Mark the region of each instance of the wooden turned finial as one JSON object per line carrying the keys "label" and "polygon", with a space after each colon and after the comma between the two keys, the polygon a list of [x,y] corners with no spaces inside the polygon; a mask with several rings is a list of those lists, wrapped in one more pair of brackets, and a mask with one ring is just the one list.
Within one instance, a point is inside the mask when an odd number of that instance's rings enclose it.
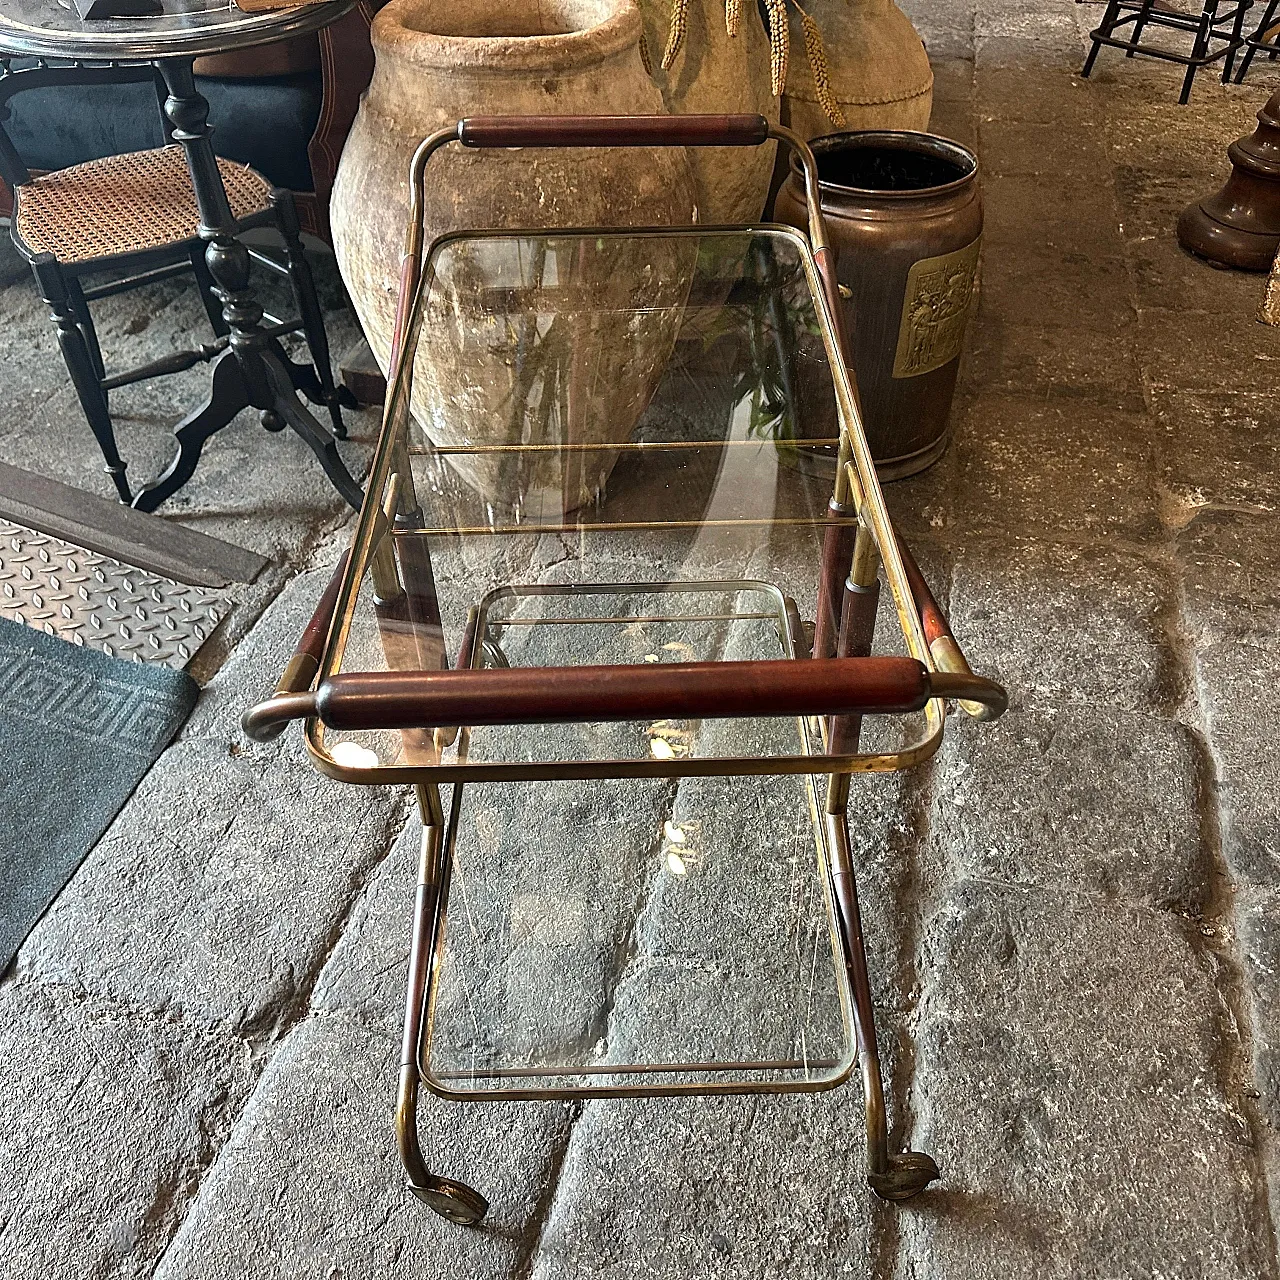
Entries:
{"label": "wooden turned finial", "polygon": [[1276,92],[1257,114],[1259,125],[1255,132],[1232,143],[1227,151],[1234,170],[1218,192],[1190,205],[1180,215],[1177,226],[1178,242],[1187,250],[1218,265],[1249,271],[1269,271],[1280,244],[1280,91]]}

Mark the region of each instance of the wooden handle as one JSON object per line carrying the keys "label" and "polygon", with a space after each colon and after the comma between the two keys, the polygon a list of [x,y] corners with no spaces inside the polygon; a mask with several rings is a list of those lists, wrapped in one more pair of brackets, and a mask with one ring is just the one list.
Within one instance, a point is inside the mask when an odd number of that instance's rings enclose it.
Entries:
{"label": "wooden handle", "polygon": [[979,720],[995,720],[1007,709],[1008,697],[1002,686],[975,676],[951,630],[949,622],[932,593],[909,547],[899,536],[898,547],[911,591],[919,613],[932,658],[941,672],[979,681],[996,691],[988,696],[976,698],[959,697],[960,704],[967,713]]}
{"label": "wooden handle", "polygon": [[477,116],[460,121],[457,139],[465,146],[479,148],[637,146],[755,146],[766,142],[770,125],[762,115],[730,115],[636,116]]}
{"label": "wooden handle", "polygon": [[279,735],[290,720],[305,714],[310,696],[307,692],[318,670],[350,552],[345,552],[338,562],[312,616],[301,634],[290,659],[271,698],[246,710],[241,718],[241,725],[248,736],[257,741],[270,741]]}
{"label": "wooden handle", "polygon": [[932,694],[928,670],[913,659],[880,657],[842,660],[671,663],[660,665],[599,666],[337,674],[324,682],[316,692],[315,711],[331,729],[398,729],[444,725],[485,725],[835,714],[903,713],[921,709]]}
{"label": "wooden handle", "polygon": [[276,689],[277,693],[299,692],[308,688],[317,671],[331,624],[343,576],[348,562],[349,552],[344,552],[335,567],[310,619],[300,636],[291,659]]}
{"label": "wooden handle", "polygon": [[242,723],[248,736],[263,742],[275,737],[289,720],[318,715],[328,727],[341,730],[404,730],[459,725],[528,724],[756,716],[902,714],[920,710],[931,697],[970,700],[1000,714],[1007,700],[1002,687],[972,674],[928,671],[921,663],[909,658],[860,658],[610,666],[355,673],[330,677],[314,691],[279,694],[245,713]]}

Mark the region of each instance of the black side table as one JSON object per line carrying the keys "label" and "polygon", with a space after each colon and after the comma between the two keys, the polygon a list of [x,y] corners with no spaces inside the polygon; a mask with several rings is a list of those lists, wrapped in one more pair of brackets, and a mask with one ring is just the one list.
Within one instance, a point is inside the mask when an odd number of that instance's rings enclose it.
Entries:
{"label": "black side table", "polygon": [[136,496],[133,505],[149,512],[174,493],[193,475],[205,442],[247,407],[258,409],[268,430],[290,427],[311,446],[338,492],[354,507],[361,505],[362,490],[338,456],[329,433],[299,400],[298,391],[312,381],[312,370],[292,363],[277,340],[262,329],[263,310],[249,286],[250,254],[236,236],[237,227],[211,145],[208,104],[196,89],[192,68],[195,58],[318,31],[351,9],[356,0],[329,0],[285,10],[244,14],[226,0],[163,0],[164,12],[157,16],[84,21],[70,4],[55,0],[0,0],[0,53],[92,63],[151,63],[157,68],[169,93],[164,107],[174,140],[183,146],[200,217],[199,236],[207,245],[205,260],[223,306],[223,316],[231,332],[227,349],[213,361],[210,398],[174,428],[179,452],[161,478]]}

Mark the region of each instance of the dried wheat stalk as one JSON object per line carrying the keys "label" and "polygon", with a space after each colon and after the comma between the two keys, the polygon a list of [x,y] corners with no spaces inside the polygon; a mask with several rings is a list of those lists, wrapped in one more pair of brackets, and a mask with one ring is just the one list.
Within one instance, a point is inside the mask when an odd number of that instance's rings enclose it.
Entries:
{"label": "dried wheat stalk", "polygon": [[689,0],[675,0],[672,12],[667,45],[662,57],[661,66],[664,71],[671,67],[682,44],[687,30],[687,13]]}
{"label": "dried wheat stalk", "polygon": [[[798,0],[790,0],[800,18],[806,52],[813,76],[817,99],[831,123],[838,128],[844,127],[846,120],[831,85],[830,68],[818,23],[801,6]],[[765,0],[770,48],[771,91],[776,98],[785,91],[788,70],[790,39],[786,0]],[[663,70],[670,70],[687,34],[688,0],[674,0],[666,44],[660,64]],[[729,36],[736,37],[739,33],[743,0],[725,0],[726,29]],[[642,37],[640,47],[641,58],[647,72],[653,73],[647,42]]]}
{"label": "dried wheat stalk", "polygon": [[770,52],[771,91],[775,97],[781,96],[784,91],[787,75],[789,52],[789,28],[785,5],[785,0],[765,0],[769,31]]}
{"label": "dried wheat stalk", "polygon": [[814,82],[817,101],[822,107],[829,121],[838,128],[843,128],[846,122],[844,115],[831,87],[830,72],[821,32],[816,22],[796,1],[791,0],[799,14],[803,32],[805,46]]}

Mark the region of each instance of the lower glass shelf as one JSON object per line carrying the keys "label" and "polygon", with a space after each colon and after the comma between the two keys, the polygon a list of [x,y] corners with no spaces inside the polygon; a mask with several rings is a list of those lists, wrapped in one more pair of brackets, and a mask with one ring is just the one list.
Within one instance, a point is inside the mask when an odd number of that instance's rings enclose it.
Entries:
{"label": "lower glass shelf", "polygon": [[832,919],[825,838],[808,777],[784,776],[470,785],[456,788],[445,837],[451,873],[420,1060],[423,1081],[437,1094],[466,1099],[681,1093],[817,1091],[842,1083],[857,1060],[849,992]]}

